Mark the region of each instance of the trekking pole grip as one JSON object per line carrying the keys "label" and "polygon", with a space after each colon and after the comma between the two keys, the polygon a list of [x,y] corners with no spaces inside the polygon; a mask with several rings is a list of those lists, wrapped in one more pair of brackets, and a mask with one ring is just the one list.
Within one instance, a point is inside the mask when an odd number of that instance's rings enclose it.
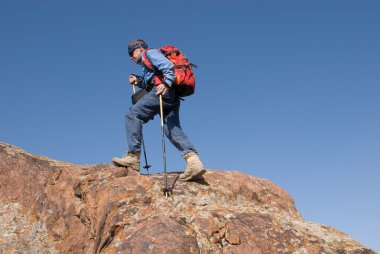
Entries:
{"label": "trekking pole grip", "polygon": [[133,90],[133,94],[136,94],[136,90],[135,85],[132,85]]}

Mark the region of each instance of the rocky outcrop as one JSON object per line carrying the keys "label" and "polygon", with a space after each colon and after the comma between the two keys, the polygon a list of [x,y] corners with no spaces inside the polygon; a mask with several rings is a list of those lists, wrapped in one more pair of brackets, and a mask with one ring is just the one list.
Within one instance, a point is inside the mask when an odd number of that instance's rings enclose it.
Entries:
{"label": "rocky outcrop", "polygon": [[162,193],[163,179],[161,174],[143,175],[107,164],[95,165],[76,165],[57,161],[41,156],[30,154],[16,147],[0,142],[0,226],[0,253],[198,253],[239,253],[262,254],[285,253],[339,253],[343,254],[376,253],[364,247],[347,235],[331,227],[303,220],[288,193],[270,181],[233,171],[209,170],[201,181],[185,183],[175,180],[178,174],[169,174],[169,182],[175,184],[172,196],[166,198]]}

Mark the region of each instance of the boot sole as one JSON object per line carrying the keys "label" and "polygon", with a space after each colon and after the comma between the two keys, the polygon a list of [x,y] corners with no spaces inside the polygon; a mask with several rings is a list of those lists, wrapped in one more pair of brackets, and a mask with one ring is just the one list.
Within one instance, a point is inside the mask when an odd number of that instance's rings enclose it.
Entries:
{"label": "boot sole", "polygon": [[130,166],[126,165],[123,164],[116,161],[112,161],[115,166],[119,167],[123,167],[129,169],[131,169],[135,171],[139,172],[140,170]]}
{"label": "boot sole", "polygon": [[206,173],[206,169],[203,169],[194,175],[191,175],[188,177],[180,180],[184,181],[187,181],[196,180],[200,178]]}
{"label": "boot sole", "polygon": [[127,167],[127,165],[125,165],[117,161],[112,161],[112,162],[115,166],[122,167]]}

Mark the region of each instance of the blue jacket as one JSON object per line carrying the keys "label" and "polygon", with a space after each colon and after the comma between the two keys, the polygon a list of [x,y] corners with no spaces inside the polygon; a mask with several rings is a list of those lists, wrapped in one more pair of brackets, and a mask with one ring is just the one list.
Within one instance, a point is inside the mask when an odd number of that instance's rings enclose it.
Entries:
{"label": "blue jacket", "polygon": [[152,64],[154,68],[154,71],[145,67],[141,60],[142,56],[142,52],[138,57],[138,64],[142,65],[142,76],[138,77],[140,83],[140,87],[146,89],[150,89],[153,85],[153,79],[155,75],[160,74],[164,75],[164,80],[165,84],[171,87],[175,79],[174,67],[173,63],[164,56],[160,50],[156,49],[150,49],[146,51],[146,55],[148,59]]}

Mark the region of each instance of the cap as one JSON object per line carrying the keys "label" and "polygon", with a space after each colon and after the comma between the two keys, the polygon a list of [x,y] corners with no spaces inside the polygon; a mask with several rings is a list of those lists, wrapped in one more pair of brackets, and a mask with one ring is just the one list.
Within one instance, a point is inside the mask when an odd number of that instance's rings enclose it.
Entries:
{"label": "cap", "polygon": [[135,49],[139,48],[140,47],[145,48],[143,49],[147,49],[148,47],[148,45],[142,40],[137,40],[133,42],[128,45],[128,52],[131,57]]}

